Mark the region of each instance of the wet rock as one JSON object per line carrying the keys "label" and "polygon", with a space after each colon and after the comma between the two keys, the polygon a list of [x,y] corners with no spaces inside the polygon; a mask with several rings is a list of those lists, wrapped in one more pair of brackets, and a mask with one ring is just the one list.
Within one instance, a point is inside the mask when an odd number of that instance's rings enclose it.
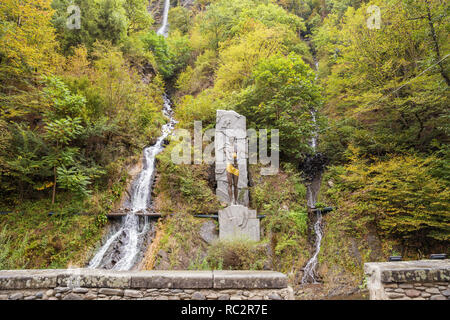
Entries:
{"label": "wet rock", "polygon": [[224,295],[220,295],[218,298],[218,300],[230,300],[230,295],[228,294],[222,294]]}
{"label": "wet rock", "polygon": [[298,167],[302,172],[304,179],[308,181],[312,181],[315,177],[321,174],[328,163],[328,159],[324,154],[320,153],[316,153],[316,154],[306,157],[303,161],[299,163]]}
{"label": "wet rock", "polygon": [[443,295],[448,297],[449,295],[450,297],[450,289],[448,289],[442,292]]}
{"label": "wet rock", "polygon": [[44,292],[40,291],[39,293],[38,291],[35,295],[35,298],[40,299],[42,299],[44,296]]}

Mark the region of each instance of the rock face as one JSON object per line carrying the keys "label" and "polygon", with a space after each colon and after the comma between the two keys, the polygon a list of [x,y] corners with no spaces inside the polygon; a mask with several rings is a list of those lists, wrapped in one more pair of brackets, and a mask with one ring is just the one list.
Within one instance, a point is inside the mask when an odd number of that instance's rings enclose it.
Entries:
{"label": "rock face", "polygon": [[431,260],[409,261],[394,262],[372,263],[365,263],[365,273],[368,280],[368,286],[371,300],[387,300],[391,299],[410,300],[445,300],[450,299],[449,295],[450,291],[450,260]]}
{"label": "rock face", "polygon": [[214,241],[218,239],[218,235],[216,229],[216,224],[212,221],[211,220],[203,223],[201,227],[199,232],[201,237],[206,243],[210,244],[214,242]]}
{"label": "rock face", "polygon": [[260,222],[257,217],[256,210],[251,210],[246,207],[238,205],[233,205],[219,211],[219,236],[220,240],[245,239],[255,241],[260,241]]}
{"label": "rock face", "polygon": [[228,193],[228,184],[227,180],[225,146],[230,139],[236,138],[238,167],[239,171],[238,190],[238,203],[241,205],[248,206],[249,202],[248,181],[247,160],[248,156],[247,149],[247,139],[246,118],[233,111],[221,110],[217,110],[216,121],[215,146],[216,162],[216,168],[215,170],[217,185],[216,193],[219,201],[229,204],[231,204]]}

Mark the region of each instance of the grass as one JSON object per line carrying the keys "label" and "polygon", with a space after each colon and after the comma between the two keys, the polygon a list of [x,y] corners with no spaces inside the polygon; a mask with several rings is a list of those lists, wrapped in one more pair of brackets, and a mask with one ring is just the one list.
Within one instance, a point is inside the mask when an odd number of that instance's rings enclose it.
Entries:
{"label": "grass", "polygon": [[[50,199],[44,199],[36,201],[26,201],[15,207],[12,213],[0,216],[0,263],[0,269],[22,269],[65,268],[69,266],[84,266],[91,250],[100,239],[103,225],[99,220],[98,215],[81,215],[88,211],[88,203],[73,200],[66,195],[60,194],[58,203],[52,205]],[[12,209],[3,207],[1,211],[7,211]],[[50,212],[54,213],[51,217]]]}
{"label": "grass", "polygon": [[211,269],[222,270],[263,270],[268,260],[267,247],[264,243],[260,243],[252,241],[240,240],[236,240],[232,241],[219,241],[213,244],[209,247],[207,256],[202,263],[201,267],[204,268],[207,266]]}

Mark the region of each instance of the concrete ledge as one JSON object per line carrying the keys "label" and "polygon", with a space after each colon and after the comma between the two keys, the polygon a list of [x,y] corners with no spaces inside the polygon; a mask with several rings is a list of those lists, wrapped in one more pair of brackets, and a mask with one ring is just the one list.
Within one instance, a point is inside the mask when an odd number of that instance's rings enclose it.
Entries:
{"label": "concrete ledge", "polygon": [[365,274],[367,278],[367,284],[370,294],[371,300],[390,300],[394,299],[409,300],[450,300],[450,260],[431,260],[409,261],[393,262],[371,263],[366,263],[364,267]]}
{"label": "concrete ledge", "polygon": [[131,282],[131,273],[127,271],[98,270],[93,269],[67,269],[59,274],[57,284],[61,287],[70,287],[72,286],[90,288],[130,288]]}
{"label": "concrete ledge", "polygon": [[131,288],[155,288],[162,289],[160,288],[189,289],[195,289],[212,288],[213,276],[213,271],[143,271],[139,272],[136,272],[131,275]]}
{"label": "concrete ledge", "polygon": [[24,289],[47,288],[52,288],[57,286],[57,276],[66,270],[8,270],[6,271],[0,271],[0,289]]}
{"label": "concrete ledge", "polygon": [[268,271],[214,271],[214,288],[217,289],[244,288],[254,289],[277,288],[286,288],[288,284],[286,275],[278,272]]}
{"label": "concrete ledge", "polygon": [[382,283],[405,282],[445,282],[450,281],[450,259],[444,260],[429,260],[409,261],[393,262],[371,263],[366,263],[364,268],[367,276],[376,275]]}
{"label": "concrete ledge", "polygon": [[0,290],[40,289],[62,287],[103,288],[128,289],[226,289],[273,289],[288,288],[287,277],[282,273],[267,271],[123,271],[80,269],[69,269],[65,270],[10,270],[0,271]]}

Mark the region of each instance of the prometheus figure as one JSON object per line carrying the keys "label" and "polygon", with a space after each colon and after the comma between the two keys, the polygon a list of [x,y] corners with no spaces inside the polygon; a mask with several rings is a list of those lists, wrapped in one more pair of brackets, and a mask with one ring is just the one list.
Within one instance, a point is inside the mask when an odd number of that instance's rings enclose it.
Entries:
{"label": "prometheus figure", "polygon": [[[238,205],[238,185],[239,175],[237,153],[237,148],[236,139],[234,136],[229,143],[225,146],[225,151],[227,164],[226,169],[227,173],[228,189],[228,193],[231,205]],[[233,192],[233,187],[234,189],[234,195]]]}

